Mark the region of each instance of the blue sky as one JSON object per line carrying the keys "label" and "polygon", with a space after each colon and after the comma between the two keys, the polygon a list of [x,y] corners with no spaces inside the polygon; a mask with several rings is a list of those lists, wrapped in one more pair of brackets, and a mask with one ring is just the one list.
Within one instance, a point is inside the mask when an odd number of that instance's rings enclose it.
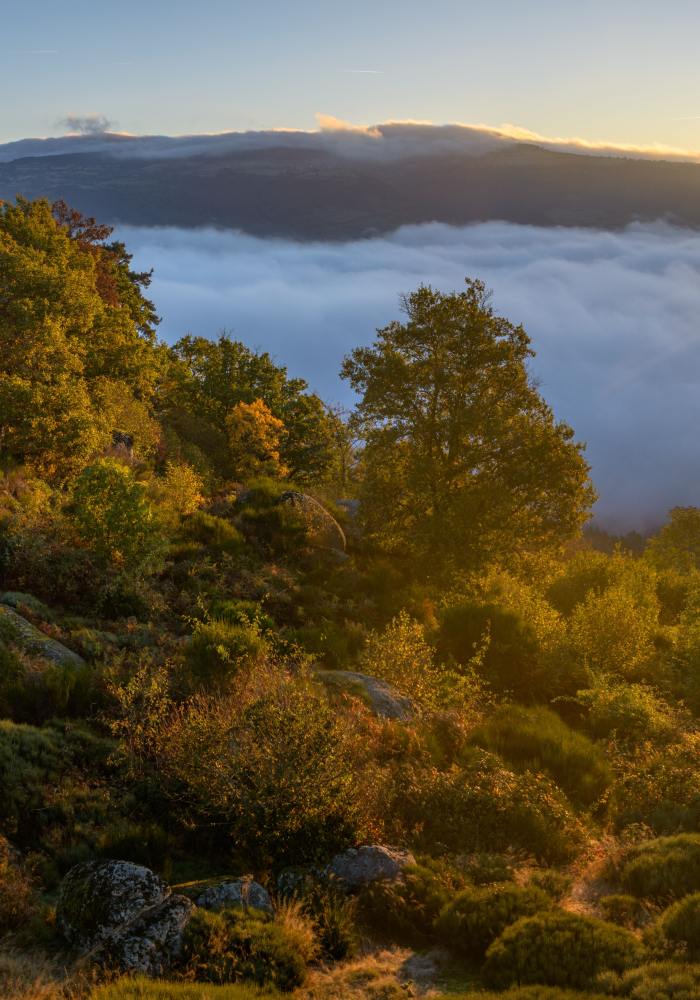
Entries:
{"label": "blue sky", "polygon": [[398,119],[518,125],[546,135],[643,144],[659,142],[682,148],[700,149],[700,3],[683,1],[578,0],[492,0],[475,3],[468,0],[357,0],[341,3],[316,0],[200,0],[195,4],[178,0],[124,0],[116,5],[82,1],[27,0],[4,7],[0,65],[0,142],[67,131],[58,124],[63,115],[102,114],[120,131],[171,134],[276,127],[315,128],[317,112],[359,124]]}

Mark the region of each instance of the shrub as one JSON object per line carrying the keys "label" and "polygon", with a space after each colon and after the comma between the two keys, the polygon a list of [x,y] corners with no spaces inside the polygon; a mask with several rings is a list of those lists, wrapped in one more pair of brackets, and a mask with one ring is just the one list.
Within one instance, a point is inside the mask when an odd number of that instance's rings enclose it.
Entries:
{"label": "shrub", "polygon": [[492,886],[478,890],[468,890],[461,893],[443,909],[435,924],[435,929],[439,939],[452,950],[471,960],[479,962],[483,959],[491,943],[503,933],[504,929],[518,920],[552,908],[554,904],[550,896],[537,887],[531,886],[524,888],[508,884]]}
{"label": "shrub", "polygon": [[620,926],[632,927],[636,922],[643,909],[638,899],[630,895],[616,894],[599,899],[598,904],[605,915],[605,919]]}
{"label": "shrub", "polygon": [[261,986],[271,985],[287,993],[303,984],[306,975],[306,962],[311,956],[300,953],[298,943],[285,927],[268,914],[234,905],[226,904],[219,912],[199,908],[184,929],[182,939],[182,961],[198,981],[223,984],[249,980]]}
{"label": "shrub", "polygon": [[245,545],[245,541],[240,531],[228,520],[208,514],[203,511],[196,511],[183,520],[181,532],[183,536],[209,548],[213,553],[219,555],[223,553],[234,555],[240,553]]}
{"label": "shrub", "polygon": [[579,658],[596,668],[616,674],[628,680],[635,680],[652,652],[651,633],[657,623],[658,607],[638,605],[625,590],[610,587],[604,594],[589,593],[585,601],[576,606],[569,622],[569,639],[572,650]]}
{"label": "shrub", "polygon": [[162,482],[165,494],[166,503],[177,511],[183,514],[188,514],[194,511],[202,501],[201,491],[203,487],[203,481],[200,475],[185,461],[179,461],[174,463],[168,461]]}
{"label": "shrub", "polygon": [[621,873],[622,884],[635,897],[661,900],[681,897],[700,890],[700,839],[697,835],[685,833],[667,837],[663,837],[634,846],[629,853],[629,858]]}
{"label": "shrub", "polygon": [[473,883],[478,886],[502,882],[512,881],[515,871],[507,858],[503,855],[482,853],[472,861],[468,868],[469,875]]}
{"label": "shrub", "polygon": [[147,487],[135,481],[131,470],[114,459],[105,458],[98,460],[84,470],[75,482],[73,497],[75,523],[84,542],[99,560],[119,566],[131,566],[141,562],[154,548],[159,528],[146,497]]}
{"label": "shrub", "polygon": [[462,666],[467,665],[488,638],[488,643],[478,668],[496,692],[511,691],[529,700],[535,696],[543,681],[537,659],[538,645],[535,633],[518,611],[505,609],[495,604],[464,603],[447,609],[443,612],[437,639],[438,653],[443,659],[450,655]]}
{"label": "shrub", "polygon": [[583,833],[582,826],[560,801],[554,788],[545,778],[528,773],[517,775],[505,769],[496,756],[475,750],[476,758],[471,763],[442,772],[432,768],[414,769],[410,780],[395,804],[396,817],[411,834],[412,841],[418,849],[434,853],[472,853],[476,851],[505,851],[511,846],[525,849],[537,858],[551,864],[566,861],[575,855]]}
{"label": "shrub", "polygon": [[657,696],[652,689],[645,685],[617,682],[605,676],[595,676],[591,687],[577,692],[576,702],[587,710],[586,723],[595,739],[610,738],[614,731],[618,739],[638,740],[642,738],[663,741],[668,740],[677,729],[677,722],[667,703]]}
{"label": "shrub", "polygon": [[204,622],[192,620],[195,630],[185,649],[185,660],[194,680],[207,686],[221,685],[234,676],[242,667],[251,665],[264,655],[268,648],[257,620],[241,625],[234,625],[220,619],[209,618]]}
{"label": "shrub", "polygon": [[[653,928],[645,934],[645,942],[651,951],[668,951],[679,953],[691,961],[698,961],[700,957],[700,892],[694,892],[679,900],[667,909],[657,921]],[[662,939],[664,945],[659,949]]]}
{"label": "shrub", "polygon": [[416,947],[424,947],[434,940],[434,922],[442,910],[466,884],[464,878],[444,865],[430,859],[424,859],[423,864],[407,865],[403,870],[404,882],[389,883],[380,881],[370,884],[362,890],[358,900],[358,918],[369,928],[392,940]]}
{"label": "shrub", "polygon": [[10,931],[15,931],[29,916],[31,911],[32,893],[29,881],[22,873],[19,868],[4,859],[0,852],[0,935]]}
{"label": "shrub", "polygon": [[104,858],[127,861],[142,865],[161,873],[166,867],[172,846],[171,837],[155,823],[138,824],[125,821],[107,827],[96,842],[96,850],[99,856]]}
{"label": "shrub", "polygon": [[587,806],[598,800],[613,783],[613,774],[602,749],[594,744],[585,736],[572,730],[552,711],[543,707],[526,708],[515,705],[507,705],[499,709],[493,718],[470,734],[470,743],[498,755],[516,771],[543,771],[576,803]]}
{"label": "shrub", "polygon": [[322,952],[327,957],[337,961],[352,957],[356,953],[359,937],[355,922],[356,900],[348,896],[342,888],[333,884],[309,880],[303,887],[300,902],[303,912],[312,920]]}
{"label": "shrub", "polygon": [[256,622],[263,633],[275,631],[275,621],[264,612],[260,604],[256,602],[236,599],[217,600],[211,607],[211,615],[215,618],[234,625],[245,625]]}
{"label": "shrub", "polygon": [[8,605],[18,610],[23,606],[27,608],[44,622],[52,623],[55,622],[55,615],[45,604],[31,595],[18,592],[5,592],[0,597],[0,603]]}
{"label": "shrub", "polygon": [[553,899],[558,902],[570,893],[573,883],[571,878],[561,873],[554,869],[545,869],[547,870],[535,871],[531,874],[528,884],[536,886],[548,894]]}
{"label": "shrub", "polygon": [[91,665],[68,662],[58,665],[37,658],[10,682],[5,684],[3,692],[4,699],[10,708],[13,721],[40,725],[54,717],[67,715],[74,718],[85,716],[92,702],[94,669]]}
{"label": "shrub", "polygon": [[649,963],[638,968],[629,970],[620,975],[612,972],[601,973],[596,979],[596,988],[611,996],[626,997],[632,996],[641,1000],[696,1000],[700,995],[700,965],[689,965],[666,961]]}
{"label": "shrub", "polygon": [[552,911],[524,918],[511,925],[488,949],[484,971],[484,982],[487,987],[499,990],[516,983],[523,985],[536,983],[583,990],[591,989],[598,973],[608,970],[620,973],[641,963],[643,955],[642,945],[630,931],[593,918],[562,911]]}

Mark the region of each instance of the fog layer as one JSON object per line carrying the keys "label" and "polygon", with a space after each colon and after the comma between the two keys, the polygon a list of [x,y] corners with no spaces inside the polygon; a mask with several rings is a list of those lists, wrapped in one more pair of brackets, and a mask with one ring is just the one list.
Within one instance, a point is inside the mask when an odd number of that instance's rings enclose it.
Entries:
{"label": "fog layer", "polygon": [[344,352],[373,340],[374,328],[399,317],[398,295],[425,283],[447,292],[461,287],[465,276],[483,279],[493,290],[495,311],[526,327],[536,354],[531,369],[543,379],[541,391],[557,417],[570,423],[581,441],[585,441],[593,479],[602,495],[596,506],[596,523],[611,530],[649,530],[661,523],[672,505],[700,505],[700,235],[662,225],[635,225],[618,234],[575,229],[548,229],[491,222],[460,229],[436,224],[399,229],[392,237],[341,244],[299,244],[278,240],[262,240],[232,232],[121,228],[117,234],[134,254],[135,269],[156,268],[150,292],[163,319],[160,333],[169,343],[188,332],[214,338],[222,328],[233,329],[233,337],[271,352],[294,375],[303,376],[324,398],[353,403],[353,393],[337,376]]}

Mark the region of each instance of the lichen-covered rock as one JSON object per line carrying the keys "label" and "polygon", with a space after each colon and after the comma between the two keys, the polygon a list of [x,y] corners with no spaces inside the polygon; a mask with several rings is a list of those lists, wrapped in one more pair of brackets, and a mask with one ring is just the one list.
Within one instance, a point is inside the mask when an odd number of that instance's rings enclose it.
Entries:
{"label": "lichen-covered rock", "polygon": [[112,941],[147,910],[164,902],[172,892],[166,881],[145,867],[128,862],[105,860],[81,863],[70,870],[62,882],[56,913],[59,928],[71,945],[86,952]]}
{"label": "lichen-covered rock", "polygon": [[282,494],[279,499],[279,503],[291,507],[299,521],[304,525],[307,533],[307,542],[311,548],[326,548],[344,552],[346,544],[345,536],[340,526],[328,511],[312,497],[290,490]]}
{"label": "lichen-covered rock", "polygon": [[182,947],[182,932],[197,907],[185,896],[171,895],[163,902],[147,910],[139,917],[129,924],[108,943],[106,950],[112,962],[126,972],[154,976],[161,976],[167,973]]}
{"label": "lichen-covered rock", "polygon": [[395,688],[384,680],[359,673],[344,671],[319,670],[314,672],[314,677],[332,691],[346,692],[357,696],[378,715],[385,718],[405,722],[414,718],[420,711],[420,706],[412,699],[403,695]]}
{"label": "lichen-covered rock", "polygon": [[343,884],[350,890],[358,889],[376,880],[395,882],[402,880],[404,867],[409,864],[415,864],[415,859],[409,851],[396,848],[375,845],[352,849],[335,856],[323,872],[324,878]]}
{"label": "lichen-covered rock", "polygon": [[83,664],[84,660],[77,654],[67,648],[57,641],[50,638],[7,605],[0,603],[0,637],[5,637],[18,646],[25,652],[42,657],[58,665],[70,663],[75,664]]}
{"label": "lichen-covered rock", "polygon": [[216,886],[210,887],[196,899],[196,906],[208,909],[213,909],[229,902],[272,913],[273,909],[270,897],[266,890],[259,884],[249,879],[242,879],[233,881],[225,881]]}

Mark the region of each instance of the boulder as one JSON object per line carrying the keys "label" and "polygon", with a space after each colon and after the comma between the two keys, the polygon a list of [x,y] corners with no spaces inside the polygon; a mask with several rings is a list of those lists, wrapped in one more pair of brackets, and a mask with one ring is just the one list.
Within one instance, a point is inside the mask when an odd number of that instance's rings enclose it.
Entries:
{"label": "boulder", "polygon": [[218,885],[207,888],[196,900],[196,906],[208,909],[216,908],[227,902],[231,902],[267,912],[272,913],[273,909],[269,893],[259,884],[249,879],[242,879],[231,881],[224,881]]}
{"label": "boulder", "polygon": [[279,499],[279,503],[291,507],[296,516],[306,529],[308,545],[313,548],[324,548],[344,552],[346,543],[345,536],[340,526],[332,516],[324,507],[311,497],[290,490],[282,494]]}
{"label": "boulder", "polygon": [[331,879],[346,886],[350,891],[359,889],[377,880],[395,882],[403,880],[403,869],[406,865],[415,864],[415,859],[409,851],[396,848],[375,845],[351,849],[335,856],[323,873],[325,879]]}
{"label": "boulder", "polygon": [[79,665],[84,663],[82,657],[67,648],[57,641],[50,638],[7,605],[0,603],[0,637],[5,637],[27,653],[39,656],[58,665],[71,664]]}
{"label": "boulder", "polygon": [[420,706],[410,698],[401,694],[397,689],[384,680],[367,675],[348,671],[316,670],[313,676],[330,690],[343,691],[358,697],[379,716],[389,719],[405,722],[414,718],[420,711]]}
{"label": "boulder", "polygon": [[184,896],[173,895],[167,882],[145,867],[128,862],[107,860],[82,863],[72,868],[63,880],[56,912],[58,926],[69,943],[82,953],[96,953],[126,972],[157,976],[165,973],[180,950],[182,931],[195,910],[194,904]]}

